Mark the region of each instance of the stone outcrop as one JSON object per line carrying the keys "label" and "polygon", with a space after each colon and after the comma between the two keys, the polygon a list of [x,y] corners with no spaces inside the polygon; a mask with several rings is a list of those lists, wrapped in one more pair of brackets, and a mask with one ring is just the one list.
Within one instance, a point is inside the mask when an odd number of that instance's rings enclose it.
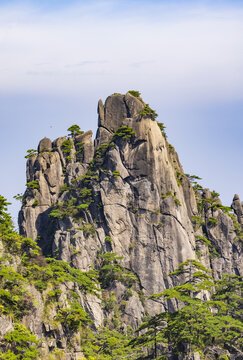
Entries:
{"label": "stone outcrop", "polygon": [[238,222],[243,226],[243,207],[239,197],[236,193],[233,199],[232,205],[231,206],[235,213],[237,217]]}
{"label": "stone outcrop", "polygon": [[[61,260],[72,262],[73,266],[85,271],[98,262],[98,253],[113,252],[122,257],[121,265],[136,275],[138,282],[125,306],[122,316],[123,321],[136,328],[146,313],[152,315],[164,309],[166,305],[160,300],[142,300],[141,292],[144,298],[174,285],[172,279],[168,274],[176,269],[178,265],[188,259],[196,259],[212,270],[215,277],[220,278],[223,273],[242,274],[242,253],[241,247],[243,216],[242,206],[238,196],[234,197],[232,208],[235,214],[231,214],[209,190],[197,190],[193,185],[189,176],[185,175],[174,147],[168,143],[165,135],[149,112],[143,112],[145,104],[142,99],[128,93],[124,95],[116,94],[108,97],[104,105],[100,99],[98,106],[98,130],[94,141],[90,132],[68,138],[62,137],[52,142],[46,138],[41,141],[38,148],[38,154],[31,156],[27,163],[27,186],[19,219],[20,230],[22,234],[33,238],[37,237],[44,254],[53,256],[57,254]],[[97,315],[97,327],[102,320],[100,302],[86,300],[86,306]],[[118,299],[125,290],[118,283],[108,290],[116,293]],[[170,302],[171,309],[177,307],[176,303]],[[209,242],[203,241],[204,236]]]}

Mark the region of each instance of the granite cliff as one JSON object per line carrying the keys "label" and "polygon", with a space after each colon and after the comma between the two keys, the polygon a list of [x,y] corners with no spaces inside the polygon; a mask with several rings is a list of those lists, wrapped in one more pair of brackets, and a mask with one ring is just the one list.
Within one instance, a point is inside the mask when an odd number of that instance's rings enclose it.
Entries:
{"label": "granite cliff", "polygon": [[[200,261],[206,268],[212,270],[214,279],[220,279],[224,273],[242,275],[243,208],[238,195],[234,196],[231,209],[222,205],[217,193],[201,187],[197,182],[197,176],[185,175],[174,147],[167,141],[163,124],[156,121],[156,114],[140,97],[135,91],[124,95],[114,94],[106,99],[105,104],[100,100],[98,104],[98,130],[94,141],[91,131],[83,133],[75,125],[71,130],[71,134],[52,141],[47,138],[40,140],[38,151],[30,156],[27,161],[27,188],[24,195],[22,208],[19,215],[20,234],[37,240],[44,256],[53,257],[70,263],[73,268],[86,272],[94,268],[100,268],[103,254],[120,257],[119,262],[124,274],[123,280],[117,278],[104,285],[103,300],[93,294],[84,295],[78,290],[82,305],[94,321],[96,329],[107,321],[111,323],[116,316],[114,306],[109,309],[103,304],[115,298],[119,311],[119,320],[125,327],[129,325],[134,329],[142,322],[145,316],[151,316],[164,310],[175,311],[178,307],[178,301],[147,298],[152,294],[159,293],[178,284],[176,279],[169,275],[182,263],[189,259]],[[41,307],[38,313],[28,315],[29,328],[40,337],[48,337],[50,343],[45,347],[46,354],[54,347],[66,350],[65,332],[63,329],[55,330],[42,319]],[[79,345],[71,352],[65,351],[65,359],[78,359],[82,351]],[[55,309],[49,318],[55,317]]]}

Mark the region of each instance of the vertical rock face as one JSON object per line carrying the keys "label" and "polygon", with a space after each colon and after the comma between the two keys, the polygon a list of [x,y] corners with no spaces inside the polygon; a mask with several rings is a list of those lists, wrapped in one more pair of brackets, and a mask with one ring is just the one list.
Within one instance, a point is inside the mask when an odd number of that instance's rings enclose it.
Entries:
{"label": "vertical rock face", "polygon": [[238,222],[243,226],[243,207],[239,197],[236,193],[233,199],[232,206],[231,206],[235,213],[237,217]]}
{"label": "vertical rock face", "polygon": [[[215,277],[220,277],[224,272],[242,274],[241,256],[242,224],[243,211],[239,198],[235,195],[232,207],[236,215],[229,213],[229,209],[222,206],[218,198],[208,191],[197,190],[192,184],[189,176],[185,175],[174,148],[167,141],[152,113],[142,99],[128,93],[124,95],[116,94],[107,98],[105,105],[99,100],[98,109],[99,118],[97,134],[94,143],[89,132],[69,138],[59,138],[52,143],[49,139],[42,139],[38,148],[38,154],[31,156],[27,163],[27,188],[19,218],[20,232],[33,238],[39,237],[39,243],[45,254],[58,255],[60,259],[72,262],[73,266],[86,271],[95,264],[99,253],[113,252],[122,257],[122,265],[137,276],[139,285],[127,302],[123,317],[125,321],[136,327],[146,312],[150,314],[163,310],[164,304],[154,300],[142,301],[138,294],[142,292],[146,296],[160,292],[174,284],[168,274],[176,269],[180,263],[188,259],[197,259],[213,270]],[[121,285],[115,284],[111,290],[116,292],[118,298]],[[97,304],[90,302],[90,307],[95,313]]]}
{"label": "vertical rock face", "polygon": [[47,138],[42,139],[38,146],[38,153],[30,157],[27,162],[27,168],[26,172],[27,182],[27,189],[24,196],[23,206],[19,216],[20,233],[33,239],[40,238],[40,245],[45,253],[51,254],[52,240],[55,235],[56,229],[49,216],[51,208],[58,203],[60,195],[60,190],[64,184],[65,174],[67,171],[66,182],[69,183],[76,177],[81,175],[87,171],[87,167],[94,154],[94,147],[92,137],[92,130],[72,138],[68,139],[62,137],[57,139],[52,142]]}

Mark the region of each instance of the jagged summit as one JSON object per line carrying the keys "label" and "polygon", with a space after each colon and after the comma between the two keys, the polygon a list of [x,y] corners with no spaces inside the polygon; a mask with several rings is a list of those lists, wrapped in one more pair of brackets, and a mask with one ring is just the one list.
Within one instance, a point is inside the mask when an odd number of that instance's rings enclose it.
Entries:
{"label": "jagged summit", "polygon": [[[146,314],[152,315],[168,307],[172,310],[177,308],[177,302],[172,300],[166,305],[162,299],[146,300],[149,295],[160,292],[174,285],[173,280],[168,274],[174,271],[180,263],[189,259],[196,259],[213,272],[213,276],[217,279],[224,273],[235,274],[242,274],[242,238],[243,210],[239,197],[235,195],[232,206],[233,213],[221,204],[217,193],[202,188],[196,181],[196,176],[185,175],[174,147],[167,142],[164,127],[155,120],[157,114],[140,97],[136,92],[129,92],[125,95],[113,94],[107,98],[104,105],[100,99],[98,106],[98,128],[95,140],[92,139],[92,132],[76,133],[52,141],[46,138],[40,141],[37,153],[30,156],[27,162],[27,187],[19,217],[20,233],[37,239],[45,255],[56,256],[60,259],[71,263],[73,267],[86,271],[96,265],[100,253],[112,252],[122,257],[121,265],[136,276],[137,282],[133,287],[121,316],[122,321],[136,328]],[[97,299],[85,298],[85,305],[97,325],[103,324],[104,310]],[[114,282],[107,289],[108,293],[115,293],[118,302],[122,301],[126,286],[120,282]]]}
{"label": "jagged summit", "polygon": [[[198,215],[197,199],[190,182],[184,173],[177,154],[174,149],[167,141],[158,124],[155,120],[154,112],[141,98],[138,93],[134,97],[133,92],[129,92],[124,95],[114,94],[107,98],[104,105],[100,99],[98,106],[98,128],[95,141],[92,140],[92,131],[69,137],[62,137],[52,141],[46,138],[40,141],[38,148],[38,153],[30,157],[27,162],[27,188],[24,198],[24,202],[19,221],[21,233],[35,238],[39,235],[43,250],[52,248],[49,232],[46,236],[46,228],[61,227],[48,215],[53,207],[68,197],[68,192],[63,191],[63,186],[72,187],[75,181],[91,171],[91,166],[95,167],[88,184],[93,194],[98,193],[102,206],[102,219],[117,239],[123,226],[118,224],[125,224],[126,242],[128,247],[134,236],[140,238],[139,234],[134,235],[134,230],[138,225],[144,217],[157,217],[159,223],[170,223],[172,230],[168,236],[172,239],[165,243],[176,242],[177,246],[172,248],[175,252],[173,261],[177,259],[177,263],[189,257],[194,257],[195,243],[192,217]],[[236,195],[232,206],[236,213],[239,222],[242,223],[242,204]],[[136,227],[134,223],[134,215],[133,206],[142,216],[136,216]],[[99,182],[92,178],[94,172],[99,178]],[[77,192],[86,184],[80,182]],[[91,217],[95,201],[90,205]],[[148,238],[154,238],[154,229]],[[114,240],[114,247],[118,246],[119,241]],[[206,198],[211,196],[204,192]],[[75,198],[79,201],[78,192]],[[162,234],[164,227],[160,226]],[[53,237],[53,230],[49,231]],[[159,221],[162,216],[164,221]],[[113,224],[117,231],[112,228]],[[115,178],[114,172],[118,174]],[[97,231],[101,231],[98,226]],[[106,234],[107,229],[103,230]]]}
{"label": "jagged summit", "polygon": [[128,126],[132,119],[139,119],[140,115],[138,114],[141,113],[145,105],[146,105],[140,97],[136,97],[132,95],[128,92],[126,95],[116,94],[110,95],[106,100],[104,106],[102,100],[99,100],[98,105],[98,129],[96,137],[98,143],[106,142],[111,138],[113,133],[121,126]]}

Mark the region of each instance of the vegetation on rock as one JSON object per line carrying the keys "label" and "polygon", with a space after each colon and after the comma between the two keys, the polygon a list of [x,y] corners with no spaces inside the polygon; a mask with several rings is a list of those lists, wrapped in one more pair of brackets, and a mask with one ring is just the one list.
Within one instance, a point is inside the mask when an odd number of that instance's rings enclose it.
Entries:
{"label": "vegetation on rock", "polygon": [[148,105],[150,104],[146,104],[143,109],[139,114],[140,115],[143,117],[147,117],[153,119],[151,120],[155,120],[158,116],[158,114]]}
{"label": "vegetation on rock", "polygon": [[[151,132],[157,125],[166,139],[164,123],[150,123],[157,118],[157,113],[141,100],[139,91],[131,90],[130,94],[108,98],[104,106],[100,100],[98,109],[100,125],[94,144],[89,131],[83,137],[79,125],[73,125],[68,129],[70,136],[52,141],[46,138],[39,143],[38,150],[42,155],[27,162],[28,184],[24,195],[18,194],[17,198],[23,200],[20,215],[20,232],[32,237],[23,237],[15,231],[7,209],[7,200],[0,195],[0,360],[25,359],[54,360],[79,358],[83,360],[154,359],[170,359],[193,360],[199,352],[201,358],[213,360],[231,358],[231,352],[238,355],[242,349],[242,289],[241,250],[243,209],[239,198],[236,194],[231,208],[221,205],[218,192],[205,189],[198,183],[199,176],[184,174],[174,147],[161,139],[158,128]],[[31,148],[27,157],[33,156],[37,152]]]}
{"label": "vegetation on rock", "polygon": [[27,159],[38,153],[39,152],[35,149],[31,149],[27,150],[27,155],[24,157]]}
{"label": "vegetation on rock", "polygon": [[122,127],[119,127],[116,131],[113,136],[113,141],[114,141],[120,138],[125,139],[131,138],[135,136],[135,133],[131,127],[124,126],[120,126]]}
{"label": "vegetation on rock", "polygon": [[[243,325],[241,320],[242,314],[242,308],[240,311],[240,304],[242,300],[242,278],[239,276],[233,276],[225,275],[221,280],[215,281],[204,266],[194,260],[188,260],[179,266],[179,267],[171,276],[186,276],[186,281],[180,285],[176,286],[161,293],[150,296],[153,299],[161,297],[165,302],[175,298],[181,304],[178,310],[171,312],[166,312],[160,313],[152,317],[140,326],[137,330],[138,333],[142,331],[142,334],[133,339],[130,343],[131,345],[147,347],[152,358],[159,358],[156,356],[167,356],[172,350],[178,354],[188,352],[190,354],[194,352],[199,352],[203,353],[207,347],[216,345],[227,351],[227,346],[234,346],[240,350],[243,344],[242,338],[243,330]],[[204,292],[208,292],[211,296],[206,296]]]}
{"label": "vegetation on rock", "polygon": [[140,98],[141,94],[139,91],[134,90],[130,90],[127,92],[134,96],[138,98]]}
{"label": "vegetation on rock", "polygon": [[66,130],[70,132],[70,136],[74,137],[75,136],[81,134],[85,133],[84,132],[80,130],[80,129],[79,125],[75,124],[71,126]]}

